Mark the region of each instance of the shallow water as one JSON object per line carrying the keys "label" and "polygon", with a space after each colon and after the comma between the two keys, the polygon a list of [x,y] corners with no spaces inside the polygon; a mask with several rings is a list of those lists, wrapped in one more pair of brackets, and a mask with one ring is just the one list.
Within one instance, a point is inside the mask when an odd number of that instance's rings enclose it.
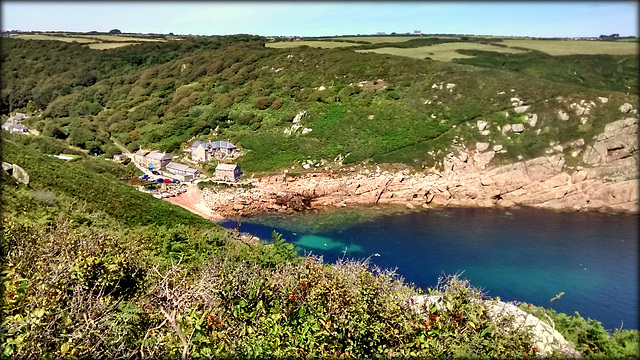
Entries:
{"label": "shallow water", "polygon": [[[300,254],[322,255],[325,262],[334,262],[340,258],[370,259],[372,263],[385,268],[395,269],[408,282],[422,288],[436,285],[439,275],[459,273],[489,295],[508,301],[521,301],[547,307],[553,297],[561,292],[566,293],[552,305],[557,311],[573,314],[577,310],[582,316],[600,320],[605,328],[638,328],[638,216],[585,213],[563,213],[532,209],[455,209],[411,211],[396,207],[368,207],[323,210],[282,216],[270,214],[241,219],[240,231],[247,232],[266,240],[270,239],[273,230],[283,234],[284,238],[297,245]],[[227,220],[220,224],[230,229],[236,227],[237,221]]]}

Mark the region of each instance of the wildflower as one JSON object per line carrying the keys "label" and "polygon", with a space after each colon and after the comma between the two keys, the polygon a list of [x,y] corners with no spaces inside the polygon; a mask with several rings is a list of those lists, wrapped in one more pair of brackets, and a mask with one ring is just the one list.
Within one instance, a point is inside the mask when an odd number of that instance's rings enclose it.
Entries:
{"label": "wildflower", "polygon": [[290,301],[293,301],[295,299],[296,295],[291,295],[289,298]]}
{"label": "wildflower", "polygon": [[14,293],[13,292],[9,292],[8,294],[7,292],[7,296],[11,298],[13,298]]}
{"label": "wildflower", "polygon": [[461,313],[457,313],[456,316],[458,318],[462,317],[461,316]]}
{"label": "wildflower", "polygon": [[278,272],[279,272],[280,275],[281,273],[282,275],[283,271],[281,268]]}
{"label": "wildflower", "polygon": [[424,321],[423,324],[424,327],[427,327],[428,325],[427,321]]}
{"label": "wildflower", "polygon": [[451,323],[454,325],[458,324],[457,323],[455,320]]}
{"label": "wildflower", "polygon": [[305,286],[306,284],[307,283],[303,281],[302,284],[302,286]]}

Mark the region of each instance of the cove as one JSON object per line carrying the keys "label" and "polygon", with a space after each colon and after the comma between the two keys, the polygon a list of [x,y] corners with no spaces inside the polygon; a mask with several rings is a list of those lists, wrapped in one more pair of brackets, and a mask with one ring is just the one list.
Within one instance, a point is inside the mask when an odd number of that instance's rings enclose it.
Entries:
{"label": "cove", "polygon": [[[340,258],[368,259],[371,263],[384,268],[393,269],[408,282],[424,289],[436,285],[439,275],[458,273],[489,295],[507,301],[522,301],[545,307],[551,306],[557,311],[573,315],[577,310],[582,317],[599,320],[608,331],[615,328],[638,329],[638,216],[617,214],[558,212],[534,209],[486,209],[458,208],[413,210],[391,207],[364,206],[356,208],[330,209],[284,215],[264,214],[252,217],[221,221],[220,226],[235,229],[240,221],[239,230],[269,241],[272,231],[280,232],[287,241],[296,245],[301,255],[321,255],[325,262],[333,263]],[[565,294],[551,305],[549,300],[561,292]]]}

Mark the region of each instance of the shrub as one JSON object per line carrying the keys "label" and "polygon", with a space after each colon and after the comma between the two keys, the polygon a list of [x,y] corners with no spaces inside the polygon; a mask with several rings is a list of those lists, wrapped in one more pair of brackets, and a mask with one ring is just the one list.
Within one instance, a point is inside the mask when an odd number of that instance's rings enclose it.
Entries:
{"label": "shrub", "polygon": [[263,110],[267,108],[272,105],[272,101],[267,97],[261,96],[256,99],[256,108],[260,109],[258,110]]}
{"label": "shrub", "polygon": [[277,99],[271,104],[271,108],[276,110],[282,107],[283,103],[283,101],[279,99]]}

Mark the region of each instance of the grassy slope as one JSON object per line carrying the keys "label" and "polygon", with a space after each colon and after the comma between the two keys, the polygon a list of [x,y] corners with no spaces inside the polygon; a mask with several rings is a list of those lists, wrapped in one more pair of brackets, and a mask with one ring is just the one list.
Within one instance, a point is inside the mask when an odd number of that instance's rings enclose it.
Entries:
{"label": "grassy slope", "polygon": [[638,94],[638,80],[628,75],[638,72],[638,57],[629,55],[617,56],[604,54],[594,55],[577,55],[555,56],[536,51],[522,54],[499,54],[480,51],[470,51],[464,50],[460,53],[470,56],[467,58],[454,60],[459,63],[500,70],[512,71],[535,78],[543,78],[558,83],[565,83],[603,90],[613,90]]}
{"label": "grassy slope", "polygon": [[118,170],[106,168],[115,164],[104,165],[99,162],[107,162],[102,159],[87,159],[80,161],[64,161],[43,154],[33,150],[26,146],[20,145],[4,137],[3,141],[2,154],[3,161],[18,164],[30,175],[30,187],[43,191],[52,191],[85,203],[92,209],[102,211],[128,226],[149,225],[153,224],[160,225],[168,223],[211,228],[216,225],[179,207],[157,199],[148,194],[140,192],[126,183],[119,180],[112,174]]}

